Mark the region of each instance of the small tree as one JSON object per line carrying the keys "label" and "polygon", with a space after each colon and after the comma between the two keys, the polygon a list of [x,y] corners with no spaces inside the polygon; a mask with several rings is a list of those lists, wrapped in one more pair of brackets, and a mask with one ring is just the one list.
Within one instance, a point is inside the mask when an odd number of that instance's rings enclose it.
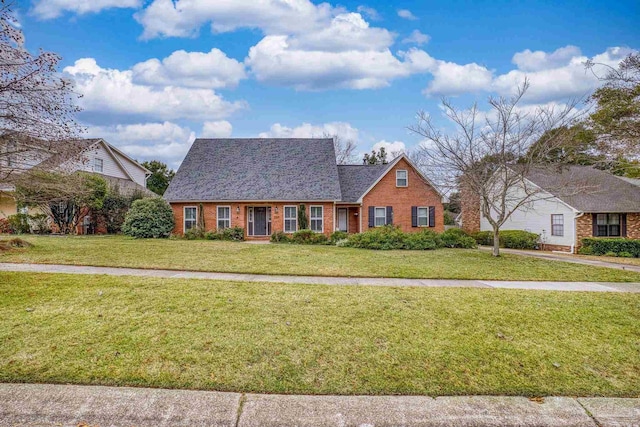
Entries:
{"label": "small tree", "polygon": [[363,165],[373,165],[386,164],[388,163],[387,158],[387,153],[385,147],[381,147],[379,151],[374,150],[370,153],[365,153],[363,157]]}
{"label": "small tree", "polygon": [[172,209],[169,204],[160,198],[143,198],[135,201],[127,213],[121,230],[128,235],[137,238],[164,238],[169,237],[174,228],[175,223]]}
{"label": "small tree", "polygon": [[308,228],[308,218],[306,212],[306,207],[303,203],[299,206],[298,213],[298,224],[299,230],[304,230]]}
{"label": "small tree", "polygon": [[[558,132],[549,132],[555,128],[562,126],[570,127],[576,119],[573,109],[575,101],[560,109],[549,107],[521,108],[520,103],[529,86],[526,80],[511,98],[489,98],[490,112],[481,115],[475,103],[469,110],[458,110],[445,98],[442,102],[445,114],[455,125],[455,132],[444,133],[432,121],[429,115],[423,112],[418,115],[418,123],[409,129],[425,138],[426,142],[421,148],[420,153],[424,160],[421,164],[437,175],[439,183],[452,189],[460,186],[463,197],[470,197],[479,201],[481,214],[493,227],[493,256],[499,256],[499,230],[516,210],[526,208],[531,202],[548,196],[541,189],[528,181],[527,176],[532,168],[542,163],[562,142]],[[529,149],[536,142],[536,150]]]}
{"label": "small tree", "polygon": [[175,175],[175,171],[171,170],[165,163],[155,160],[142,162],[142,166],[150,170],[152,174],[147,178],[147,188],[157,194],[162,196],[166,190]]}

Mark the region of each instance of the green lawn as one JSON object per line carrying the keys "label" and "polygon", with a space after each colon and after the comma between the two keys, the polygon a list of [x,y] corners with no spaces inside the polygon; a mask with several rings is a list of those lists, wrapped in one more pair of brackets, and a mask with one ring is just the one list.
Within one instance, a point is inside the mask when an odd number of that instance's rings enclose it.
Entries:
{"label": "green lawn", "polygon": [[508,280],[605,281],[640,282],[640,273],[558,262],[506,254],[499,258],[493,258],[489,252],[477,250],[445,249],[430,251],[380,251],[324,246],[310,246],[278,244],[262,245],[243,243],[211,241],[169,240],[136,240],[120,236],[74,237],[25,237],[36,246],[28,249],[0,253],[0,262],[22,262],[171,269],[242,273],[372,277]]}
{"label": "green lawn", "polygon": [[288,285],[146,278],[12,273],[0,274],[0,382],[43,382],[170,387],[268,393],[405,394],[451,395],[455,394],[640,396],[640,295],[616,293],[587,293],[447,288],[346,287],[313,285]]}

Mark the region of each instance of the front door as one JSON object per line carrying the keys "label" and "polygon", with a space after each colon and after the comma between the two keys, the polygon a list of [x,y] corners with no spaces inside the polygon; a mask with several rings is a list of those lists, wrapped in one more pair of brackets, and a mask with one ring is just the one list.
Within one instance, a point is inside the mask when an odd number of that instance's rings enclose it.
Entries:
{"label": "front door", "polygon": [[338,230],[346,232],[348,231],[348,213],[347,215],[348,209],[346,208],[339,208],[338,211]]}
{"label": "front door", "polygon": [[267,207],[254,207],[254,235],[259,236],[264,236],[268,235],[267,224]]}

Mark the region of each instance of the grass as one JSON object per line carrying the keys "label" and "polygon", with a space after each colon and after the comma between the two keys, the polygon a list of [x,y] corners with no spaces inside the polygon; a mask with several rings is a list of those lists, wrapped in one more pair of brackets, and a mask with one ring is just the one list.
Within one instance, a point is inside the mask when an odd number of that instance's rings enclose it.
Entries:
{"label": "grass", "polygon": [[604,256],[586,255],[571,255],[581,259],[593,260],[598,261],[608,262],[627,265],[640,266],[640,258],[615,257]]}
{"label": "grass", "polygon": [[142,386],[270,393],[447,395],[470,394],[521,395],[640,396],[640,296],[632,294],[560,292],[448,288],[343,287],[146,278],[14,273],[0,273],[0,382],[42,382]]}
{"label": "grass", "polygon": [[0,253],[0,262],[40,263],[145,268],[263,274],[411,278],[499,280],[599,281],[606,282],[640,282],[640,273],[565,263],[508,254],[496,259],[484,250],[443,249],[431,251],[377,251],[327,246],[313,246],[278,244],[260,245],[232,242],[176,240],[137,240],[120,236],[75,237],[25,237],[34,247]]}

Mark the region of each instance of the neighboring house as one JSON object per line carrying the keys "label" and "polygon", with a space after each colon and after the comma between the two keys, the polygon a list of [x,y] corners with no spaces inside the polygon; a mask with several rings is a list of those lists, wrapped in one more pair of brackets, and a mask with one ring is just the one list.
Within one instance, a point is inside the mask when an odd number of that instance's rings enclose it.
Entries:
{"label": "neighboring house", "polygon": [[380,225],[394,224],[408,232],[417,231],[425,227],[440,232],[444,230],[442,196],[429,180],[403,155],[384,165],[336,165],[333,139],[257,139],[196,139],[165,193],[164,197],[172,206],[176,220],[175,233],[181,234],[199,225],[208,230],[238,226],[244,228],[246,238],[265,239],[278,230],[291,234],[299,229],[298,211],[303,204],[310,230],[329,235],[337,229],[354,234]]}
{"label": "neighboring house", "polygon": [[[41,151],[27,151],[20,155],[20,159],[12,159],[11,161],[20,161],[22,166],[21,171],[36,167],[46,170],[60,170],[68,172],[81,171],[95,173],[103,176],[112,187],[117,186],[123,193],[128,194],[139,191],[147,195],[153,195],[150,191],[146,189],[146,180],[151,172],[121,151],[100,138],[94,139],[85,139],[78,142],[84,146],[80,154],[72,159],[61,159],[54,154]],[[0,219],[17,213],[18,209],[12,194],[15,188],[10,184],[0,184]]]}
{"label": "neighboring house", "polygon": [[[586,237],[625,237],[640,240],[640,180],[618,177],[606,172],[587,166],[571,165],[551,168],[547,167],[533,168],[526,176],[527,182],[540,190],[528,203],[514,212],[501,228],[503,230],[523,230],[539,234],[543,249],[575,252],[581,245],[581,240]],[[469,232],[492,230],[491,224],[480,214],[480,206],[477,199],[462,191],[462,212],[459,218],[463,229]]]}

